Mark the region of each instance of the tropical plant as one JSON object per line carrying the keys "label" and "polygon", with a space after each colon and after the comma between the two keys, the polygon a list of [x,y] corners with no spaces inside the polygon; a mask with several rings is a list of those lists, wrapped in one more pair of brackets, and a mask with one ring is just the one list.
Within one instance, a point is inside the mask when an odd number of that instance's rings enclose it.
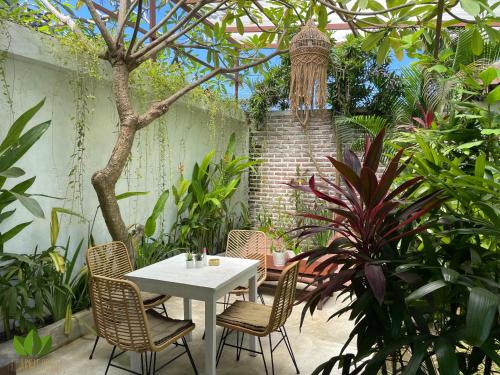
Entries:
{"label": "tropical plant", "polygon": [[51,212],[50,235],[51,247],[45,251],[52,256],[55,272],[51,272],[45,276],[52,281],[45,290],[44,297],[44,305],[50,317],[55,321],[65,319],[64,331],[67,335],[71,331],[72,313],[89,306],[89,299],[87,287],[88,276],[87,267],[82,265],[79,270],[75,270],[80,259],[80,254],[83,247],[83,238],[73,250],[70,237],[64,245],[58,245],[58,240],[60,227],[58,215],[60,213],[81,217],[82,216],[64,208],[53,208]]}
{"label": "tropical plant", "polygon": [[177,211],[176,220],[171,230],[169,241],[175,243],[177,247],[194,250],[206,247],[209,252],[222,251],[224,239],[227,235],[228,223],[236,224],[232,215],[234,211],[230,201],[237,189],[246,170],[257,163],[244,156],[235,156],[235,145],[236,139],[234,134],[232,134],[225,152],[221,160],[216,164],[211,163],[216,152],[212,151],[205,156],[200,164],[196,163],[193,169],[191,181],[181,175],[176,185],[172,186],[172,192]]}
{"label": "tropical plant", "polygon": [[52,340],[51,336],[46,336],[40,337],[36,329],[32,329],[26,337],[15,336],[13,341],[13,345],[15,350],[20,357],[37,358],[42,357],[50,352],[52,344]]}
{"label": "tropical plant", "polygon": [[405,281],[415,290],[405,298],[408,305],[416,314],[420,313],[433,336],[423,339],[422,344],[427,347],[433,345],[440,369],[456,375],[459,371],[465,374],[476,373],[482,365],[485,374],[491,373],[492,360],[500,366],[498,335],[500,329],[497,311],[500,299],[500,286],[498,282],[500,274],[500,258],[498,254],[498,245],[500,237],[500,170],[482,152],[477,158],[464,156],[458,158],[446,152],[446,147],[440,143],[434,132],[427,136],[432,142],[427,141],[423,135],[428,132],[419,132],[416,136],[416,146],[409,151],[415,153],[409,171],[424,177],[417,195],[441,188],[448,198],[438,209],[430,214],[429,220],[433,223],[426,232],[421,234],[422,241],[420,251],[412,254],[398,269],[408,276]]}
{"label": "tropical plant", "polygon": [[[314,373],[328,373],[337,364],[343,367],[346,374],[373,373],[385,371],[385,360],[392,357],[395,364],[402,360],[403,348],[412,354],[410,362],[422,361],[419,337],[414,333],[419,330],[419,316],[413,316],[411,310],[405,308],[404,299],[406,288],[395,269],[413,248],[415,234],[425,231],[430,224],[421,222],[422,217],[441,204],[443,199],[441,190],[433,191],[412,202],[405,198],[407,193],[419,187],[422,177],[415,177],[393,188],[393,183],[406,167],[406,163],[399,165],[404,151],[399,151],[390,161],[380,177],[376,175],[381,160],[384,132],[384,128],[372,142],[367,142],[363,163],[353,151],[346,151],[342,162],[331,157],[327,157],[340,175],[345,186],[340,186],[328,180],[323,179],[332,192],[319,189],[314,176],[310,178],[308,186],[297,185],[293,187],[313,194],[331,205],[329,209],[334,216],[323,216],[307,213],[299,215],[309,219],[318,220],[321,224],[303,226],[296,229],[298,238],[303,239],[320,232],[336,232],[336,238],[328,245],[297,256],[295,260],[306,258],[309,264],[318,261],[317,271],[323,270],[333,263],[339,264],[338,270],[334,273],[323,276],[324,284],[308,294],[302,315],[302,322],[307,311],[313,312],[322,297],[338,292],[351,298],[351,302],[333,316],[350,312],[350,318],[356,322],[356,327],[351,333],[340,354],[319,367]],[[345,353],[345,348],[357,336],[357,353]]]}
{"label": "tropical plant", "polygon": [[0,253],[1,268],[0,273],[0,314],[2,318],[4,336],[9,339],[14,331],[22,334],[33,328],[36,323],[42,321],[46,316],[44,301],[44,297],[47,291],[53,284],[53,279],[46,277],[54,272],[54,261],[49,252],[38,253],[37,248],[33,254],[24,254]]}
{"label": "tropical plant", "polygon": [[[44,218],[43,211],[38,203],[27,191],[34,183],[35,177],[24,180],[11,187],[5,185],[8,180],[18,178],[26,174],[21,168],[15,166],[15,164],[40,138],[46,131],[50,125],[50,121],[46,121],[35,126],[23,133],[26,126],[44,104],[44,99],[37,105],[23,113],[10,127],[5,137],[0,144],[0,223],[3,227],[5,221],[13,216],[17,209],[6,210],[10,205],[17,201],[36,217]],[[0,254],[4,249],[4,244],[18,234],[32,222],[28,221],[16,225],[0,233]]]}

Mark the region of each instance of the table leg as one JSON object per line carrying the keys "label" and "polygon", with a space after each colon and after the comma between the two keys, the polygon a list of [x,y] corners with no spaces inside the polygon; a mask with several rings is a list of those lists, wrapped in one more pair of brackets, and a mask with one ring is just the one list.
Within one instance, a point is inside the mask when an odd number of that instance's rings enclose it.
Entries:
{"label": "table leg", "polygon": [[[256,302],[257,290],[257,280],[256,275],[249,279],[249,298],[251,302]],[[251,335],[247,335],[249,336],[249,348],[254,351],[256,350],[256,340],[255,336]],[[256,354],[251,352],[251,356],[256,356]]]}
{"label": "table leg", "polygon": [[[189,299],[188,298],[184,298],[184,319],[187,320],[191,320],[192,318],[192,301]],[[190,332],[189,334],[185,336],[187,341],[191,341],[192,339],[192,333]]]}
{"label": "table leg", "polygon": [[216,301],[217,300],[213,299],[205,302],[205,330],[206,334],[205,339],[205,375],[216,375]]}

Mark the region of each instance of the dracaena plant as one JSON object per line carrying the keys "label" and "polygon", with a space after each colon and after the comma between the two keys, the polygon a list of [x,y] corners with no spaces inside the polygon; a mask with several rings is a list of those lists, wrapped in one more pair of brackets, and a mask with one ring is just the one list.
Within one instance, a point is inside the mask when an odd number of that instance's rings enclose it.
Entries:
{"label": "dracaena plant", "polygon": [[[319,277],[323,279],[322,285],[307,295],[302,317],[302,322],[308,309],[312,314],[319,301],[334,292],[350,296],[350,303],[334,315],[350,312],[356,325],[340,354],[318,368],[316,373],[329,373],[335,364],[342,366],[347,373],[376,373],[384,368],[387,359],[391,357],[395,366],[403,359],[403,349],[413,352],[419,342],[412,341],[409,331],[416,330],[414,318],[404,304],[405,285],[400,278],[405,276],[396,273],[395,269],[405,258],[405,254],[412,249],[419,233],[425,230],[429,224],[424,222],[424,216],[443,201],[440,190],[432,191],[414,202],[407,199],[410,192],[418,188],[422,177],[415,177],[395,186],[396,179],[406,167],[406,162],[402,163],[403,150],[399,151],[387,164],[384,171],[379,174],[385,132],[383,128],[373,141],[367,139],[363,161],[352,151],[345,152],[343,161],[328,157],[332,165],[341,176],[342,184],[338,185],[324,178],[321,184],[312,176],[307,187],[292,184],[293,187],[310,193],[329,203],[332,216],[324,216],[308,213],[298,215],[316,220],[322,224],[304,226],[296,229],[297,237],[301,240],[320,232],[331,231],[334,237],[329,245],[302,254],[293,259],[307,258],[309,263],[317,261],[316,271],[328,270],[331,264],[339,264],[338,268]],[[357,354],[345,353],[347,346],[357,336]],[[391,347],[391,342],[396,339],[403,339],[399,346]]]}

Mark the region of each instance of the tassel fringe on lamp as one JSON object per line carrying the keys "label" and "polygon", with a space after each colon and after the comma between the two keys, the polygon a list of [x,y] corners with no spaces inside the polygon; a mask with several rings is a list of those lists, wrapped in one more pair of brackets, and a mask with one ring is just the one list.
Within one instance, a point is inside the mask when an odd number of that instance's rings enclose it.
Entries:
{"label": "tassel fringe on lamp", "polygon": [[324,108],[327,100],[327,76],[329,57],[331,44],[327,36],[322,33],[316,26],[313,20],[309,20],[292,39],[290,45],[291,74],[290,91],[289,97],[291,110],[298,115],[298,109],[310,110],[315,107],[320,108]]}

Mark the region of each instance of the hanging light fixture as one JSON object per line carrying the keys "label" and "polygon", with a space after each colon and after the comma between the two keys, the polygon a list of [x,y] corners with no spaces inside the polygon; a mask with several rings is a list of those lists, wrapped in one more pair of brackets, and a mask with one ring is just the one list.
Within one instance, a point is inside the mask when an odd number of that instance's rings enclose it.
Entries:
{"label": "hanging light fixture", "polygon": [[331,45],[329,38],[318,29],[313,21],[310,19],[292,39],[290,45],[291,75],[289,99],[291,108],[294,113],[298,115],[298,110],[302,109],[306,111],[316,108],[324,108],[327,100],[327,76],[329,57]]}

